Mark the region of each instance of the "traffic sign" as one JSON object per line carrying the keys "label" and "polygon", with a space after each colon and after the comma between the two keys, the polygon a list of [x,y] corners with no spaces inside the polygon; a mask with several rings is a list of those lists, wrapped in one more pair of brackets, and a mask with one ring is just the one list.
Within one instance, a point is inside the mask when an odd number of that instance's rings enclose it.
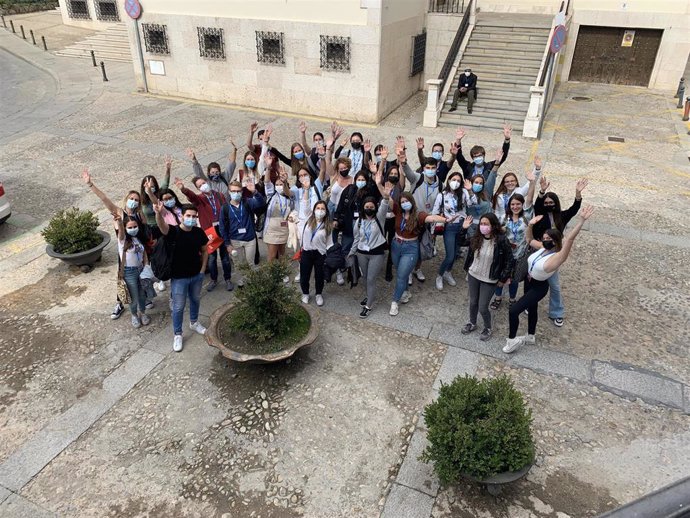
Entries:
{"label": "traffic sign", "polygon": [[138,0],[126,0],[125,5],[125,10],[132,19],[137,20],[141,15],[142,10],[141,5]]}
{"label": "traffic sign", "polygon": [[550,44],[550,48],[551,52],[555,54],[559,52],[565,43],[566,37],[566,27],[563,25],[559,25],[555,27]]}

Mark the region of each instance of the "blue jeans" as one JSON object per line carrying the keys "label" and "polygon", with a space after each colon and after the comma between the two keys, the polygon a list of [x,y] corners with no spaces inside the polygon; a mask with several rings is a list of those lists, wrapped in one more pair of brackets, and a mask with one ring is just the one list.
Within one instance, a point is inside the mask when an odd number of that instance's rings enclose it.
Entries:
{"label": "blue jeans", "polygon": [[202,285],[204,277],[204,273],[200,273],[192,277],[186,278],[175,278],[171,279],[171,295],[173,304],[172,313],[173,326],[175,335],[182,335],[182,326],[185,306],[187,297],[189,297],[190,303],[189,313],[190,317],[190,323],[196,322],[198,318]]}
{"label": "blue jeans", "polygon": [[446,223],[443,237],[445,252],[445,257],[438,270],[438,275],[442,275],[446,272],[449,272],[452,268],[454,264],[456,256],[456,239],[461,229],[462,223],[452,223],[447,225]]}
{"label": "blue jeans", "polygon": [[140,267],[124,267],[123,277],[127,285],[130,294],[131,302],[129,305],[130,311],[132,315],[137,316],[137,306],[140,313],[145,313],[145,304],[146,304],[144,291],[141,286],[139,278],[140,271]]}
{"label": "blue jeans", "polygon": [[548,314],[550,319],[563,318],[564,316],[565,310],[561,293],[559,272],[558,271],[548,278],[550,295],[549,302],[549,309]]}
{"label": "blue jeans", "polygon": [[396,269],[396,282],[392,301],[399,302],[403,294],[407,289],[409,276],[415,267],[419,257],[419,243],[417,240],[401,242],[394,238],[392,244],[391,250],[393,263]]}
{"label": "blue jeans", "polygon": [[217,258],[219,252],[220,255],[224,278],[226,281],[231,279],[232,267],[230,257],[225,246],[221,245],[213,254],[209,255],[207,268],[210,274],[210,278],[214,281],[217,281],[219,270],[218,272]]}

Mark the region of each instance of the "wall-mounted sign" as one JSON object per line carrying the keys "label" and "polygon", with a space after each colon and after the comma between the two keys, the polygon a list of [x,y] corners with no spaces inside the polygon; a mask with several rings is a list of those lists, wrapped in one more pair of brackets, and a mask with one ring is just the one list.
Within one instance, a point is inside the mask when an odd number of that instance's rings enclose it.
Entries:
{"label": "wall-mounted sign", "polygon": [[137,20],[141,15],[142,10],[140,4],[138,0],[126,0],[125,5],[125,10],[132,19]]}
{"label": "wall-mounted sign", "polygon": [[153,60],[149,60],[149,70],[152,75],[158,75],[165,76],[165,67],[163,61]]}
{"label": "wall-mounted sign", "polygon": [[621,45],[623,47],[632,47],[633,45],[635,35],[635,31],[633,30],[625,30]]}

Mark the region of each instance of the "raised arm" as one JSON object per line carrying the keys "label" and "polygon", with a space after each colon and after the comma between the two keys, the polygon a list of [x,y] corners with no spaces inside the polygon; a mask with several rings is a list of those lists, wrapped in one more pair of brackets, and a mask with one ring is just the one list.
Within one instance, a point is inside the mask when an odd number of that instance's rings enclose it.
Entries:
{"label": "raised arm", "polygon": [[424,138],[420,137],[419,136],[416,140],[417,148],[417,152],[420,165],[420,167],[423,167],[424,162],[426,158],[424,153],[424,149],[425,143]]}
{"label": "raised arm", "polygon": [[452,142],[450,146],[450,156],[446,163],[448,170],[452,169],[456,159],[456,155],[459,149],[456,143],[457,142]]}
{"label": "raised arm", "polygon": [[541,175],[542,165],[542,160],[539,156],[535,156],[534,163],[534,170],[526,174],[526,176],[529,182],[529,187],[527,193],[525,197],[525,207],[531,207],[533,203],[536,187],[537,177]]}
{"label": "raised arm", "polygon": [[253,139],[254,135],[258,128],[258,123],[259,122],[255,121],[250,124],[248,138],[246,143],[247,147],[250,151],[253,150]]}
{"label": "raised arm", "polygon": [[310,155],[311,149],[307,142],[306,134],[307,126],[305,121],[301,121],[299,124],[300,138],[300,142],[304,150],[306,156]]}
{"label": "raised arm", "polygon": [[237,148],[232,138],[229,138],[229,142],[232,147],[232,149],[228,157],[228,162],[225,170],[223,174],[226,182],[231,183],[236,167],[237,152]]}
{"label": "raised arm", "polygon": [[115,212],[113,216],[114,221],[117,232],[118,242],[124,242],[126,237],[126,233],[121,213]]}
{"label": "raised arm", "polygon": [[326,145],[326,151],[325,160],[321,160],[326,162],[326,171],[331,181],[334,182],[337,172],[334,167],[332,162],[333,148],[335,140],[331,138],[327,140]]}
{"label": "raised arm", "polygon": [[318,179],[322,185],[325,181],[326,169],[327,169],[325,157],[326,157],[326,149],[322,146],[317,149],[318,156],[320,157],[319,164],[319,170]]}
{"label": "raised arm", "polygon": [[504,140],[502,145],[502,149],[503,155],[499,165],[503,163],[507,158],[509,152],[511,136],[512,136],[512,128],[507,122],[504,126]]}
{"label": "raised arm", "polygon": [[169,225],[165,220],[162,214],[163,205],[161,201],[154,203],[153,206],[157,225],[162,235],[168,235],[169,231]]}
{"label": "raised arm", "polygon": [[548,273],[556,271],[567,259],[572,249],[575,239],[585,223],[592,215],[594,211],[594,206],[586,206],[580,213],[578,221],[571,231],[563,238],[562,249],[547,259],[544,265],[544,270]]}
{"label": "raised arm", "polygon": [[144,188],[146,193],[151,201],[151,203],[155,205],[159,200],[158,199],[155,192],[153,192],[153,181],[149,180],[144,183]]}
{"label": "raised arm", "polygon": [[201,201],[198,196],[198,195],[193,192],[189,189],[185,187],[183,181],[179,178],[175,176],[174,181],[175,186],[186,196],[189,202],[198,207],[201,203]]}
{"label": "raised arm", "polygon": [[456,131],[456,138],[455,142],[457,150],[456,155],[456,159],[461,168],[464,171],[469,164],[469,163],[464,156],[462,150],[462,140],[466,134],[462,128],[458,128]]}
{"label": "raised arm", "polygon": [[193,172],[194,176],[197,176],[203,178],[208,181],[206,174],[205,174],[201,165],[198,161],[196,156],[194,150],[190,148],[187,149],[187,154],[191,161],[193,166]]}
{"label": "raised arm", "polygon": [[171,176],[172,158],[171,156],[165,156],[165,172],[163,180],[160,186],[161,189],[165,189],[169,188]]}
{"label": "raised arm", "polygon": [[99,189],[93,184],[92,178],[89,172],[88,168],[84,168],[82,172],[82,180],[93,193],[101,200],[106,208],[112,213],[120,213],[120,208],[116,205]]}

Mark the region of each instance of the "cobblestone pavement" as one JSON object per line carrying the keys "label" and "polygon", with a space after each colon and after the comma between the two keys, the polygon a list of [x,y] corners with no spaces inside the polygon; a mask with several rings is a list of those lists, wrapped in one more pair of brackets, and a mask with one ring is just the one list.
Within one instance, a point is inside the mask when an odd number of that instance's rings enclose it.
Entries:
{"label": "cobblestone pavement", "polygon": [[[135,94],[130,64],[109,64],[109,83],[86,61],[55,57],[0,30],[1,95],[11,101],[0,106],[0,178],[13,202],[13,217],[0,228],[0,420],[0,516],[378,516],[559,516],[591,516],[688,475],[690,391],[689,223],[685,219],[690,203],[687,131],[669,93],[622,87],[568,84],[559,89],[539,143],[514,136],[505,170],[523,174],[535,154],[545,157],[545,172],[564,201],[573,196],[576,177],[591,178],[583,197],[599,209],[561,275],[567,313],[564,328],[553,327],[542,306],[537,344],[509,358],[499,351],[507,328],[506,308],[495,312],[494,338],[487,343],[457,333],[467,314],[465,283],[436,292],[432,279],[440,257],[423,266],[429,281],[412,286],[413,300],[393,319],[385,307],[392,287],[381,280],[381,302],[365,323],[356,318],[360,290],[327,286],[319,341],[289,363],[271,367],[239,367],[224,361],[198,337],[189,337],[184,353],[172,355],[165,296],[157,298],[151,326],[135,332],[126,317],[110,322],[116,261],[112,243],[95,271],[84,275],[46,257],[38,230],[56,210],[72,205],[95,210],[108,230],[108,215],[77,180],[82,167],[89,166],[99,187],[117,200],[146,173],[162,174],[165,154],[174,156],[174,175],[192,177],[184,150],[193,146],[204,164],[229,152],[228,135],[243,144],[250,120],[274,124],[276,145],[285,150],[296,138],[294,117]],[[438,383],[464,373],[486,376],[502,372],[511,375],[533,409],[538,458],[529,476],[495,499],[473,484],[440,488],[431,469],[417,460],[425,441],[420,411],[434,396]],[[359,128],[376,141],[392,142],[395,134],[451,142],[453,130],[418,128],[425,97],[420,93],[377,126]],[[482,143],[492,154],[501,142],[500,131],[470,131],[465,144]],[[202,298],[202,321],[231,295],[216,290]],[[310,131],[327,129],[328,121],[308,118]],[[625,143],[609,143],[608,136],[624,137]],[[573,96],[591,97],[591,102],[573,101]]]}

